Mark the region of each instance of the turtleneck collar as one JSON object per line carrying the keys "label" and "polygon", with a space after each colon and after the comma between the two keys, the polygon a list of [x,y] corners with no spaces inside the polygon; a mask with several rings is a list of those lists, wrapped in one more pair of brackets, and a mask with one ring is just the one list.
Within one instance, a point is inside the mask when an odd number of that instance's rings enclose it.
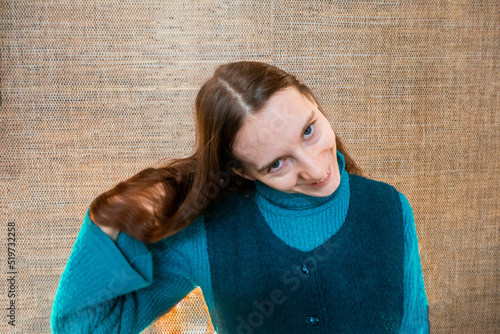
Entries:
{"label": "turtleneck collar", "polygon": [[272,206],[284,209],[293,210],[303,210],[312,209],[320,206],[337,198],[343,194],[345,194],[345,189],[349,187],[348,174],[345,168],[345,161],[343,155],[337,150],[337,159],[340,175],[340,183],[336,190],[331,195],[324,197],[318,197],[297,193],[285,193],[270,187],[259,181],[254,181],[256,189],[256,196],[259,197]]}

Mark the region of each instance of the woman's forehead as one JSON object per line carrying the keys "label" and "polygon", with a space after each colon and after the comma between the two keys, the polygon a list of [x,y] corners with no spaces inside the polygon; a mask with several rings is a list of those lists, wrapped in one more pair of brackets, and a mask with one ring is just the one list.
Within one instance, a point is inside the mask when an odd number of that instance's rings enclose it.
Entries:
{"label": "woman's forehead", "polygon": [[277,93],[272,96],[261,111],[246,118],[242,127],[236,137],[234,149],[235,156],[247,165],[259,166],[262,162],[285,153],[295,142],[301,139],[303,127],[308,125],[308,120],[315,111],[315,105],[310,100],[306,98],[295,89],[288,89]]}

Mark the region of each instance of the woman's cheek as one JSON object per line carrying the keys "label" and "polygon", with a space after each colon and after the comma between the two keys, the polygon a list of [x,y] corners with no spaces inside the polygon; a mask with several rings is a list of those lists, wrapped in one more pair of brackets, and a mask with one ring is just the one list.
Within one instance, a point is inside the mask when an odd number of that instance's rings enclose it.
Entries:
{"label": "woman's cheek", "polygon": [[330,130],[324,133],[323,134],[318,143],[321,151],[327,150],[332,148],[336,146],[335,140],[335,136],[333,132],[334,131],[330,129]]}
{"label": "woman's cheek", "polygon": [[282,184],[282,188],[285,190],[290,190],[294,187],[296,186],[297,180],[293,175],[289,175],[285,180],[283,180]]}
{"label": "woman's cheek", "polygon": [[292,175],[288,175],[286,176],[281,176],[275,177],[269,180],[267,180],[266,184],[271,187],[281,191],[286,191],[294,187],[296,183],[291,176]]}

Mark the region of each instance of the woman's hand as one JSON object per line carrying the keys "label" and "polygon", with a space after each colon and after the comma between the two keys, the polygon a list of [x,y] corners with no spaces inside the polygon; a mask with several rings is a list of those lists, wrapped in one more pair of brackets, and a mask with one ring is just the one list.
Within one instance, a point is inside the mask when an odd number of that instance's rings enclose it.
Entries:
{"label": "woman's hand", "polygon": [[118,229],[112,227],[104,226],[101,225],[97,222],[96,221],[94,216],[92,212],[91,213],[90,211],[89,216],[93,223],[97,226],[115,242],[120,232]]}
{"label": "woman's hand", "polygon": [[162,169],[148,168],[126,180],[119,183],[111,189],[97,196],[90,205],[90,219],[105,233],[114,241],[115,241],[121,231],[136,239],[149,244],[169,234],[168,220],[177,210],[182,197],[178,189],[176,181],[170,169]]}

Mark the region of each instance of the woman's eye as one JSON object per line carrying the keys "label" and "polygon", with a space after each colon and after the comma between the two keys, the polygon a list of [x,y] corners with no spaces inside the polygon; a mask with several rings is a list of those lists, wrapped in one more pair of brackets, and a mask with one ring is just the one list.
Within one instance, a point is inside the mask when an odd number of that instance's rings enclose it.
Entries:
{"label": "woman's eye", "polygon": [[306,138],[311,136],[313,134],[314,130],[314,125],[312,124],[310,124],[306,129],[304,132],[304,135]]}
{"label": "woman's eye", "polygon": [[273,163],[270,167],[270,169],[271,171],[279,169],[282,165],[283,164],[283,160],[277,160],[277,161]]}

